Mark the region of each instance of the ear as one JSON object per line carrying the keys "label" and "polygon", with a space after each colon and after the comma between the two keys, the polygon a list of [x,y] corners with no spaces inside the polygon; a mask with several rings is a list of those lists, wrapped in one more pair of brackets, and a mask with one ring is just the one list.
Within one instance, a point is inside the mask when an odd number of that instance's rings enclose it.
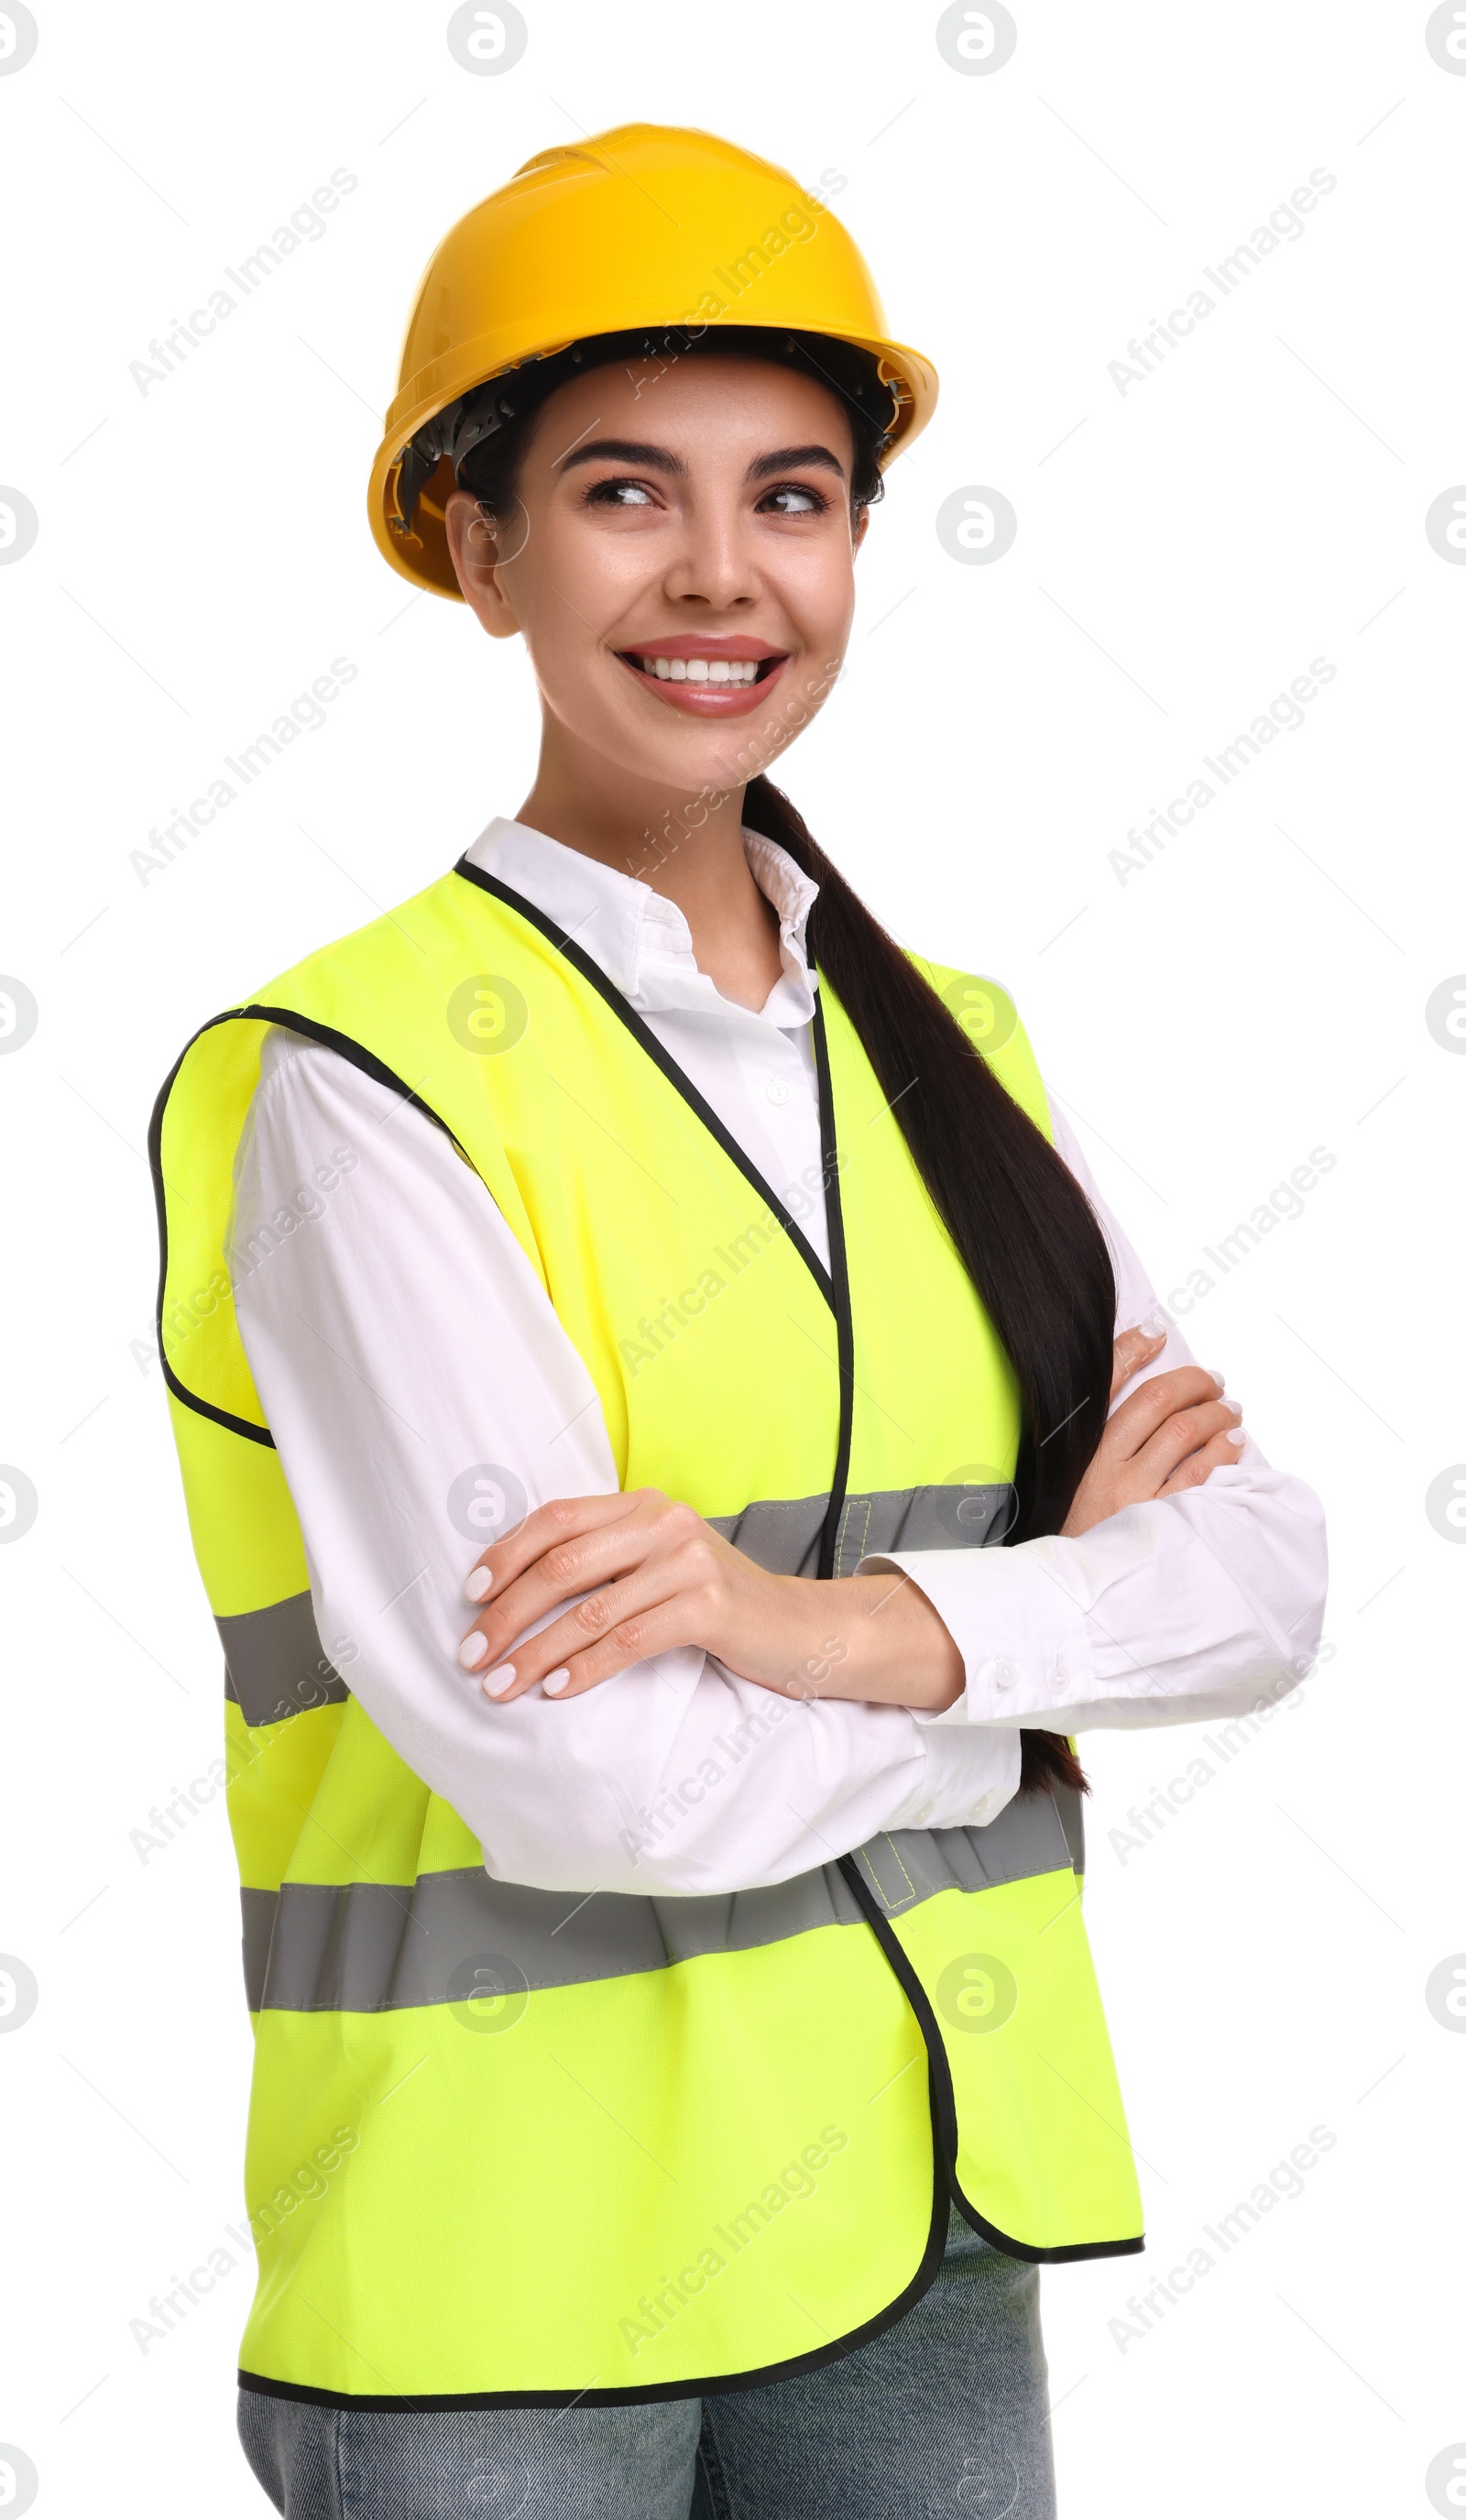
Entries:
{"label": "ear", "polygon": [[864,505],[857,511],[852,533],[852,554],[858,554],[862,547],[870,522],[870,510],[868,505]]}
{"label": "ear", "polygon": [[506,521],[495,518],[466,490],[454,490],[445,506],[444,520],[449,552],[464,599],[490,637],[507,638],[517,634],[521,626],[506,580],[506,563],[518,557],[527,536],[528,518],[517,507]]}

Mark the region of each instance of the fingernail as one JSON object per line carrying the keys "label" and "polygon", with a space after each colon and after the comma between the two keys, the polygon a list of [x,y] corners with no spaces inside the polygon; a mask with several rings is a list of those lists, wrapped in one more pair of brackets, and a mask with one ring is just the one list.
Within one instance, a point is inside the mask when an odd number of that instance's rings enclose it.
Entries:
{"label": "fingernail", "polygon": [[480,1601],[486,1598],[492,1588],[494,1578],[491,1570],[479,1566],[469,1574],[465,1586],[466,1597],[472,1601]]}
{"label": "fingernail", "polygon": [[1223,1373],[1214,1369],[1207,1369],[1220,1393],[1225,1386],[1225,1377]]}
{"label": "fingernail", "polygon": [[1233,1399],[1229,1399],[1222,1404],[1232,1416],[1240,1419],[1243,1414],[1242,1404]]}
{"label": "fingernail", "polygon": [[492,1698],[502,1697],[516,1679],[515,1667],[507,1663],[487,1675],[482,1683],[483,1692]]}
{"label": "fingernail", "polygon": [[1239,1446],[1245,1445],[1247,1439],[1244,1428],[1238,1426],[1228,1434],[1227,1440],[1233,1444]]}
{"label": "fingernail", "polygon": [[488,1652],[487,1641],[477,1631],[471,1631],[463,1640],[458,1649],[457,1658],[461,1667],[466,1671],[473,1671],[486,1659]]}
{"label": "fingernail", "polygon": [[546,1676],[542,1684],[545,1694],[554,1696],[561,1693],[568,1685],[570,1675],[567,1667],[562,1667]]}

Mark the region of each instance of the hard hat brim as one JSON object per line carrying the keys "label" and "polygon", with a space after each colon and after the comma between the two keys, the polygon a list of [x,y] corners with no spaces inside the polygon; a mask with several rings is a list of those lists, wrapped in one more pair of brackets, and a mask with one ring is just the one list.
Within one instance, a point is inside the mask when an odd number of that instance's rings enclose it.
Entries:
{"label": "hard hat brim", "polygon": [[[398,574],[420,589],[463,601],[447,545],[442,512],[455,483],[446,457],[419,495],[411,531],[403,531],[398,483],[403,458],[416,432],[462,396],[533,359],[551,356],[603,328],[588,326],[585,335],[571,332],[506,362],[489,339],[462,344],[454,356],[432,362],[405,382],[387,413],[387,427],[374,462],[369,487],[369,523],[378,550]],[[885,338],[866,337],[803,319],[797,329],[865,351],[880,362],[883,376],[899,387],[901,398],[890,438],[879,460],[883,472],[913,443],[932,416],[938,396],[938,378],[931,363],[911,347]],[[677,324],[649,317],[647,332],[677,330]],[[715,319],[703,331],[704,355],[720,326]]]}

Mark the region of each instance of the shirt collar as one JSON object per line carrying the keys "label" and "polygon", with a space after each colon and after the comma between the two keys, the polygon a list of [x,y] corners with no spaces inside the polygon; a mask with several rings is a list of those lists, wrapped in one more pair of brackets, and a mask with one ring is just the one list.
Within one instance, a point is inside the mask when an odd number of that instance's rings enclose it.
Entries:
{"label": "shirt collar", "polygon": [[678,906],[638,878],[623,874],[516,822],[496,818],[465,853],[469,863],[517,891],[566,932],[642,1013],[681,1011],[771,1021],[787,1030],[808,1023],[813,1017],[816,981],[807,957],[806,922],[820,888],[776,842],[745,828],[741,835],[750,872],[778,916],[781,974],[762,1009],[753,1012],[721,996],[710,977],[697,968],[689,926]]}

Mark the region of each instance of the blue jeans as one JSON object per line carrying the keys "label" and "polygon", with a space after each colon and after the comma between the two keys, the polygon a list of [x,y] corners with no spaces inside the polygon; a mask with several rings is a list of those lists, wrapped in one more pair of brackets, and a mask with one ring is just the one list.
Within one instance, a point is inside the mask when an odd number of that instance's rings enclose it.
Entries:
{"label": "blue jeans", "polygon": [[884,2334],[817,2370],[753,2389],[660,2403],[559,2408],[354,2412],[242,2392],[240,2434],[254,2474],[287,2520],[1053,2520],[1054,2494],[1037,2270],[991,2248],[953,2211],[942,2268],[928,2292]]}

